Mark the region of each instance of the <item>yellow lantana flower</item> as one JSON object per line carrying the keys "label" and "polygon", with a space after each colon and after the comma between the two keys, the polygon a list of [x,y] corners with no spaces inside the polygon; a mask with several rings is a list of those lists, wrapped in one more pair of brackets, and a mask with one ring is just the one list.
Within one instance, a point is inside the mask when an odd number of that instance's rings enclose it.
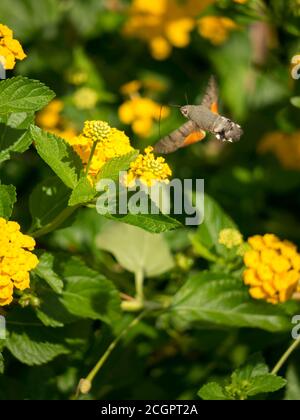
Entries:
{"label": "yellow lantana flower", "polygon": [[38,258],[31,252],[35,246],[35,242],[32,237],[25,235],[20,232],[20,226],[17,222],[7,221],[0,217],[0,229],[1,233],[0,240],[0,306],[4,306],[10,304],[13,299],[13,292],[14,288],[21,290],[23,290],[30,287],[30,281],[29,272],[35,268],[38,264]]}
{"label": "yellow lantana flower", "polygon": [[81,87],[74,93],[73,97],[73,101],[75,105],[78,109],[93,109],[96,105],[99,99],[99,96],[97,92],[93,89],[89,87]]}
{"label": "yellow lantana flower", "polygon": [[21,61],[26,58],[26,54],[25,54],[21,45],[19,41],[13,38],[13,31],[4,24],[0,24],[0,62],[5,70],[10,70],[14,68],[16,63],[16,59]]}
{"label": "yellow lantana flower", "polygon": [[75,128],[70,125],[61,115],[61,113],[64,107],[64,103],[59,99],[54,99],[41,111],[37,115],[36,119],[37,125],[49,132],[63,138],[67,140],[71,139],[77,135]]}
{"label": "yellow lantana flower", "polygon": [[145,149],[145,154],[140,154],[134,162],[132,162],[129,170],[125,180],[125,184],[130,187],[135,185],[136,181],[141,181],[145,185],[151,187],[157,182],[169,182],[168,178],[173,174],[168,164],[166,163],[164,158],[162,157],[155,158],[153,151],[153,147],[150,146]]}
{"label": "yellow lantana flower", "polygon": [[141,88],[142,87],[142,83],[138,80],[134,80],[132,81],[127,83],[121,86],[120,90],[123,95],[127,95],[130,96],[137,93]]}
{"label": "yellow lantana flower", "polygon": [[83,132],[78,136],[76,136],[67,140],[80,157],[85,166],[88,164],[93,146],[96,141],[96,147],[89,168],[89,175],[91,178],[95,177],[106,162],[113,158],[128,154],[134,150],[131,146],[129,138],[127,137],[125,133],[115,128],[111,128],[108,123],[101,121],[86,121],[84,127]]}
{"label": "yellow lantana flower", "polygon": [[300,170],[300,132],[299,130],[291,134],[286,133],[282,132],[272,132],[265,135],[261,140],[258,147],[258,152],[263,154],[265,153],[272,152],[276,157],[279,161],[283,167],[289,170]]}
{"label": "yellow lantana flower", "polygon": [[111,128],[108,123],[103,121],[94,120],[92,121],[87,121],[84,123],[84,127],[82,135],[86,137],[87,141],[98,142],[98,141],[102,142],[106,141],[109,137],[111,133]]}
{"label": "yellow lantana flower", "polygon": [[58,99],[54,99],[41,111],[37,114],[37,123],[40,127],[46,129],[44,130],[49,130],[54,129],[57,127],[61,120],[61,118],[60,114],[63,109],[64,106],[62,101]]}
{"label": "yellow lantana flower", "polygon": [[244,254],[244,261],[246,268],[243,275],[244,283],[250,287],[249,292],[252,297],[256,299],[262,299],[274,304],[282,303],[290,299],[297,290],[300,278],[300,256],[295,245],[287,241],[282,241],[276,236],[272,234],[267,234],[263,236],[257,235],[248,239],[251,249]]}
{"label": "yellow lantana flower", "polygon": [[146,137],[150,135],[154,121],[158,121],[160,118],[162,119],[166,118],[169,114],[169,108],[165,107],[162,107],[151,99],[147,98],[143,98],[139,96],[136,96],[125,102],[120,106],[119,111],[119,117],[121,121],[125,124],[131,124],[134,132],[138,135],[142,137]]}
{"label": "yellow lantana flower", "polygon": [[229,36],[231,31],[238,29],[238,25],[231,19],[226,17],[212,16],[206,16],[198,20],[198,26],[199,34],[204,38],[209,39],[212,44],[216,45],[220,45],[226,42]]}
{"label": "yellow lantana flower", "polygon": [[219,235],[219,239],[218,242],[223,245],[229,249],[231,249],[242,244],[243,242],[243,237],[239,231],[235,229],[229,228],[220,231]]}
{"label": "yellow lantana flower", "polygon": [[163,60],[170,56],[173,47],[183,48],[189,44],[191,32],[196,25],[196,17],[205,10],[206,7],[214,3],[215,0],[187,0],[183,2],[175,0],[161,0],[157,1],[141,0],[133,0],[129,9],[129,18],[124,27],[124,32],[127,36],[140,38],[148,43],[153,57],[158,60]]}

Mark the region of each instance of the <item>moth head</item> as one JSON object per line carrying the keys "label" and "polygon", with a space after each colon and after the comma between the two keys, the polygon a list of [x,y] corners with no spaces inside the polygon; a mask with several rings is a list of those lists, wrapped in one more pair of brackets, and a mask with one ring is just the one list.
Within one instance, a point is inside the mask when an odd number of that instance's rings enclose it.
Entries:
{"label": "moth head", "polygon": [[187,118],[188,118],[189,114],[189,106],[184,106],[180,108],[180,110],[183,116]]}

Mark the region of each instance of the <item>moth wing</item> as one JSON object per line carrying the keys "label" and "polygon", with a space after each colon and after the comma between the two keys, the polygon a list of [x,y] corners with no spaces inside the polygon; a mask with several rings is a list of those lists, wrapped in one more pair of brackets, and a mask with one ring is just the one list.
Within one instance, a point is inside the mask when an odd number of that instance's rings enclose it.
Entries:
{"label": "moth wing", "polygon": [[203,140],[206,136],[206,132],[198,128],[197,131],[193,131],[191,134],[186,137],[182,146],[180,147],[186,147]]}
{"label": "moth wing", "polygon": [[218,105],[219,91],[216,79],[214,76],[211,76],[203,99],[201,105],[205,106],[206,107],[214,113],[218,113]]}
{"label": "moth wing", "polygon": [[195,122],[190,120],[187,122],[178,129],[174,131],[170,134],[160,140],[154,147],[154,152],[161,154],[168,154],[174,152],[180,148],[187,146],[196,142],[197,141],[202,140],[205,136],[202,131]]}

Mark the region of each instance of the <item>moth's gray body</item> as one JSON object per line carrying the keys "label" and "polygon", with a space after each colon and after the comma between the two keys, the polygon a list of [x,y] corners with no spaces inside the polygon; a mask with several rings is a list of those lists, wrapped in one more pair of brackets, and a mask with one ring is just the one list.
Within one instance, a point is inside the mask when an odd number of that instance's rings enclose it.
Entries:
{"label": "moth's gray body", "polygon": [[243,131],[239,125],[234,123],[229,119],[222,116],[214,113],[208,108],[204,105],[190,105],[181,108],[182,114],[192,121],[195,122],[199,129],[213,133],[218,139],[225,141],[234,142],[239,141]]}
{"label": "moth's gray body", "polygon": [[202,105],[189,105],[181,108],[181,113],[185,116],[190,120],[195,122],[199,128],[205,131],[211,131],[213,127],[216,120],[217,115],[211,112],[206,106]]}
{"label": "moth's gray body", "polygon": [[185,140],[189,134],[195,132],[208,131],[215,135],[219,140],[231,142],[235,142],[239,140],[243,133],[243,131],[240,126],[227,118],[224,117],[211,111],[212,106],[218,102],[218,91],[217,84],[214,77],[211,77],[201,105],[188,105],[180,108],[181,112],[189,121],[176,130],[159,141],[154,148],[157,153],[167,154],[175,151],[179,148],[185,146]]}

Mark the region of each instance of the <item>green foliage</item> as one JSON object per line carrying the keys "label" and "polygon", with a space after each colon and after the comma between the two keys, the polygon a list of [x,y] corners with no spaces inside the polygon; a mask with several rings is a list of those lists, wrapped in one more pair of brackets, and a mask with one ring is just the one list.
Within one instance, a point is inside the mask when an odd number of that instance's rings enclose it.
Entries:
{"label": "green foliage", "polygon": [[32,80],[20,76],[0,81],[0,114],[9,114],[19,112],[35,112],[39,110],[49,103],[54,98],[55,94],[47,87],[42,83],[36,80]]}
{"label": "green foliage", "polygon": [[81,172],[83,168],[81,161],[79,157],[69,144],[62,139],[52,134],[46,132],[35,126],[31,126],[31,134],[35,144],[38,153],[41,157],[51,168],[55,173],[64,183],[68,187],[72,189],[76,186]]}
{"label": "green foliage", "polygon": [[292,99],[291,97],[291,102],[295,107],[300,108],[300,97],[293,97]]}
{"label": "green foliage", "polygon": [[75,205],[87,203],[93,200],[93,199],[96,195],[96,191],[89,179],[85,176],[81,177],[73,190],[70,198],[68,202],[69,206],[75,206]]}
{"label": "green foliage", "polygon": [[130,163],[135,160],[135,159],[138,155],[139,151],[134,151],[126,155],[114,158],[105,163],[104,165],[101,169],[97,176],[97,180],[106,179],[108,179],[117,182],[119,181],[119,176],[120,172],[123,172],[128,170],[130,166]]}
{"label": "green foliage", "polygon": [[153,234],[139,228],[123,224],[115,223],[106,227],[103,232],[98,235],[97,240],[97,244],[100,248],[111,252],[115,257],[122,267],[133,273],[143,272],[147,277],[156,277],[173,268],[174,264],[173,259],[166,242],[162,236]]}
{"label": "green foliage", "polygon": [[[56,258],[50,254],[43,254],[40,265],[36,268],[35,273],[47,282],[53,291],[59,294],[59,296],[53,296],[53,292],[47,291],[47,300],[52,293],[51,305],[47,309],[45,313],[47,316],[63,323],[65,320],[59,320],[59,315],[60,309],[76,317],[100,320],[109,323],[117,320],[120,315],[120,301],[118,292],[111,281],[83,264],[83,262],[76,258],[72,258],[68,260],[62,257]],[[41,310],[45,310],[42,305]]]}
{"label": "green foliage", "polygon": [[0,183],[0,217],[2,217],[6,219],[9,219],[12,213],[13,207],[16,201],[16,190],[14,186],[12,185],[1,185]]}
{"label": "green foliage", "polygon": [[204,200],[204,222],[199,227],[196,234],[193,238],[193,242],[196,252],[201,256],[215,258],[216,254],[226,257],[228,254],[228,250],[223,245],[219,244],[219,233],[224,229],[230,228],[233,229],[237,229],[237,227],[230,217],[224,213],[224,212],[214,200],[206,194]]}
{"label": "green foliage", "polygon": [[26,151],[30,146],[32,142],[32,139],[28,131],[24,126],[26,127],[27,123],[31,122],[32,116],[25,113],[14,113],[9,115],[9,117],[3,119],[7,124],[0,123],[0,135],[1,139],[0,148],[0,162],[3,162],[9,159],[12,152],[18,153],[22,153]]}
{"label": "green foliage", "polygon": [[52,177],[44,180],[34,188],[29,199],[29,206],[32,219],[32,229],[39,229],[49,224],[67,207],[70,191],[57,177]]}
{"label": "green foliage", "polygon": [[246,400],[257,395],[267,393],[271,393],[279,390],[286,385],[286,380],[278,376],[269,373],[267,365],[257,357],[253,357],[246,365],[236,370],[232,373],[230,382],[227,384],[222,386],[219,384],[213,382],[203,386],[200,390],[198,394],[203,400]]}
{"label": "green foliage", "polygon": [[232,327],[244,327],[261,328],[265,330],[275,332],[289,330],[290,326],[290,321],[284,312],[271,305],[256,302],[250,299],[247,289],[244,285],[241,280],[222,273],[202,272],[188,279],[187,281],[174,297],[170,306],[168,318],[180,328],[188,328],[196,325],[201,326],[205,323],[221,326]]}
{"label": "green foliage", "polygon": [[[0,339],[0,400],[15,399],[174,400],[225,400],[300,400],[300,373],[297,363],[299,339],[290,343],[294,317],[300,313],[299,295],[295,294],[290,302],[274,305],[251,297],[243,279],[243,253],[247,248],[247,237],[271,232],[300,246],[299,147],[300,68],[298,63],[300,26],[299,0],[248,0],[242,4],[229,0],[217,0],[195,15],[182,0],[169,0],[179,5],[164,15],[139,16],[130,29],[144,19],[141,31],[132,36],[123,28],[134,15],[128,8],[134,0],[0,0],[0,24],[9,25],[28,57],[17,64],[0,83],[0,217],[20,223],[21,232],[36,239],[35,253],[40,263],[30,272],[30,287],[22,291],[14,288],[13,302],[0,308],[0,320],[6,322],[6,339]],[[111,191],[97,183],[107,178],[119,184],[119,173],[127,171],[139,153],[187,121],[172,104],[200,104],[211,73],[215,75],[219,85],[219,113],[241,125],[244,133],[239,144],[221,143],[210,134],[202,141],[165,156],[175,179],[205,179],[203,223],[199,226],[184,226],[184,215],[165,214],[147,197],[149,207],[155,208],[156,214],[136,214],[131,202],[133,191],[128,192],[127,215],[111,209],[105,212],[100,194]],[[67,139],[80,133],[86,120],[100,120],[125,132],[133,148],[131,153],[110,159],[101,167],[101,148],[97,150],[100,170],[93,180],[87,173],[88,150],[82,145],[83,160]],[[199,33],[198,20],[205,16],[227,17],[236,24],[218,44],[215,37],[223,35],[221,22],[211,30],[211,39]],[[3,300],[10,247],[6,235],[0,232],[0,306]],[[231,247],[220,243],[220,231],[234,228],[244,239],[244,243]],[[75,395],[79,380],[85,374],[93,387],[87,395]],[[165,40],[170,55],[159,61],[152,55]],[[171,113],[165,119],[159,105],[168,105]],[[184,21],[194,19],[193,31],[186,30]],[[194,189],[186,194],[195,198],[202,195]],[[124,188],[123,184],[114,198],[117,203]],[[182,49],[179,44],[186,36],[187,45]],[[149,170],[157,170],[158,166],[149,162]],[[46,106],[57,96],[53,109]],[[149,136],[141,136],[149,126]]]}
{"label": "green foliage", "polygon": [[297,366],[292,364],[290,364],[288,368],[286,377],[287,381],[286,391],[285,396],[285,400],[294,400],[299,401],[300,399],[300,387],[299,370]]}
{"label": "green foliage", "polygon": [[42,334],[38,326],[34,327],[31,326],[26,328],[26,332],[23,331],[17,328],[10,333],[10,335],[6,341],[6,346],[13,355],[16,358],[23,363],[30,366],[43,364],[49,362],[59,355],[68,353],[68,349],[64,346],[63,342],[58,341],[56,336],[55,339],[52,334],[48,335],[44,330]]}
{"label": "green foliage", "polygon": [[181,223],[175,219],[167,215],[161,214],[131,214],[129,213],[125,215],[117,215],[107,214],[104,216],[115,221],[118,221],[141,228],[151,233],[160,233],[176,229],[182,227]]}
{"label": "green foliage", "polygon": [[54,270],[54,257],[51,253],[43,252],[39,257],[39,263],[36,269],[35,268],[35,273],[41,278],[45,280],[54,292],[61,294],[63,290],[64,284],[62,279],[58,276]]}

